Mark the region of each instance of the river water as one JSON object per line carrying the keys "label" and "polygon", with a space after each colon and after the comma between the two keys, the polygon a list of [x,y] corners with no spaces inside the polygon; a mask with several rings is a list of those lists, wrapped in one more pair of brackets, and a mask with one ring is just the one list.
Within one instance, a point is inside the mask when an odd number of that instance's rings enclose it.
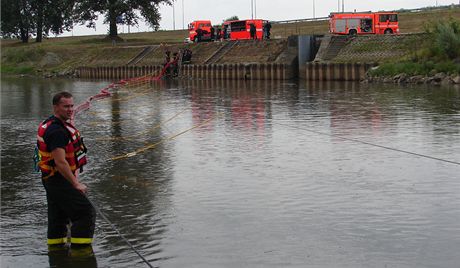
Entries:
{"label": "river water", "polygon": [[[158,82],[142,87],[117,89],[111,98],[99,101],[77,118],[76,125],[82,132],[89,150],[89,164],[81,178],[89,187],[89,197],[112,223],[154,267],[457,267],[460,262],[460,127],[460,89],[422,86],[368,85],[344,83],[201,81]],[[61,90],[72,91],[76,104],[95,94],[110,81],[17,79],[1,78],[1,267],[148,267],[102,217],[98,216],[94,245],[95,258],[79,257],[49,253],[46,244],[46,200],[39,174],[33,171],[32,158],[37,125],[50,114],[52,95]]]}

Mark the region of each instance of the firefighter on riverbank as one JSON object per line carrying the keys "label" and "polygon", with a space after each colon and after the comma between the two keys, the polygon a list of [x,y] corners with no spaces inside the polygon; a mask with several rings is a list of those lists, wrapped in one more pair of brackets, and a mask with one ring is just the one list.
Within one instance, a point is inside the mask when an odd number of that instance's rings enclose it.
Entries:
{"label": "firefighter on riverbank", "polygon": [[256,40],[257,40],[256,27],[253,22],[252,24],[251,22],[250,27],[250,33],[251,39]]}
{"label": "firefighter on riverbank", "polygon": [[[95,226],[95,210],[85,195],[87,191],[87,186],[79,181],[78,174],[83,171],[83,166],[87,163],[86,154],[86,149],[79,131],[69,122],[72,116],[74,107],[73,98],[69,92],[60,92],[54,96],[52,101],[54,114],[39,125],[37,139],[37,149],[36,159],[42,174],[42,182],[46,191],[48,207],[48,245],[64,245],[70,242],[72,249],[91,245]],[[67,240],[67,224],[71,224],[70,241]]]}

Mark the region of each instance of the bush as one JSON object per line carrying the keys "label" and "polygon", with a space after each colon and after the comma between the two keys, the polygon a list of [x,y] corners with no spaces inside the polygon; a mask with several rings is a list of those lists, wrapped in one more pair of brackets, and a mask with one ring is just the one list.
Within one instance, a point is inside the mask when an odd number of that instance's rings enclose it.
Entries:
{"label": "bush", "polygon": [[13,63],[17,64],[27,62],[33,62],[38,61],[46,54],[45,50],[39,47],[26,47],[28,48],[14,49],[8,49],[4,51],[4,55],[3,55],[8,63]]}
{"label": "bush", "polygon": [[440,58],[447,58],[452,60],[460,57],[460,22],[451,18],[450,20],[446,21],[440,21],[433,23],[429,24],[426,28],[426,32],[432,34],[433,38],[431,43],[430,50],[433,56],[436,56]]}
{"label": "bush", "polygon": [[379,68],[368,71],[371,76],[393,76],[398,74],[403,73],[410,75],[431,75],[434,73],[444,72],[449,74],[460,73],[460,66],[452,61],[445,61],[437,62],[429,61],[417,62],[405,61],[407,62],[387,63],[383,64],[379,66]]}

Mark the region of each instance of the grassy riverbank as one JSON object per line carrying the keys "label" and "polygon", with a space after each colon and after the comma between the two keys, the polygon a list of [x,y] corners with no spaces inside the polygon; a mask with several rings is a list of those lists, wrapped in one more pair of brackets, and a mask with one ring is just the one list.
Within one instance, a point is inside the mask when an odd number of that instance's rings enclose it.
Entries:
{"label": "grassy riverbank", "polygon": [[[95,66],[102,65],[124,65],[141,51],[140,46],[164,44],[171,44],[175,47],[183,46],[182,42],[187,35],[187,31],[183,30],[166,31],[120,34],[123,41],[114,44],[103,35],[50,38],[46,39],[41,43],[33,43],[23,44],[16,40],[1,40],[1,74],[23,74],[64,73],[69,72],[76,67],[90,64]],[[400,27],[402,33],[423,31],[426,21],[450,17],[460,20],[460,8],[456,7],[413,13],[405,12],[400,14]],[[328,30],[328,22],[323,20],[318,22],[306,22],[283,24],[273,24],[272,35],[275,39],[284,39],[291,35],[302,34],[325,34]],[[197,58],[204,58],[212,52],[218,45],[203,44],[196,51]],[[242,55],[235,55],[239,61],[250,61],[254,58],[246,58]],[[153,63],[162,61],[162,53],[157,53],[158,59],[150,60]],[[446,68],[451,68],[449,64],[435,62],[434,65],[440,64]],[[389,67],[382,66],[382,72],[387,72]],[[403,63],[403,69],[410,65]],[[266,52],[261,50],[262,54]]]}
{"label": "grassy riverbank", "polygon": [[425,28],[426,34],[425,39],[413,40],[411,44],[412,52],[400,59],[384,63],[369,73],[372,75],[377,76],[391,76],[403,73],[409,75],[427,75],[432,76],[438,73],[453,74],[460,74],[460,19],[449,18],[428,24]]}

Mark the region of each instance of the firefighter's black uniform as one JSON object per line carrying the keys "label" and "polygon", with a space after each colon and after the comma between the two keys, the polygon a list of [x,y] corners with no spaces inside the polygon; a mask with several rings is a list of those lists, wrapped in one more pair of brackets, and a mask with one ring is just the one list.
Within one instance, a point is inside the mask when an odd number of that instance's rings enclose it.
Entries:
{"label": "firefighter's black uniform", "polygon": [[[63,244],[67,242],[74,244],[91,244],[94,234],[96,213],[94,208],[84,194],[73,187],[71,183],[58,172],[50,175],[42,171],[42,181],[46,191],[48,207],[48,244],[51,245]],[[43,141],[49,154],[56,148],[62,148],[66,150],[66,158],[67,162],[69,143],[72,143],[72,133],[63,125],[59,123],[51,123],[46,129],[43,136]],[[71,234],[70,241],[67,241],[67,224],[71,223]],[[53,167],[54,163],[50,158],[48,165]],[[45,151],[40,153],[46,154]],[[40,142],[40,134],[39,136],[39,144]],[[79,139],[79,134],[77,129]]]}

